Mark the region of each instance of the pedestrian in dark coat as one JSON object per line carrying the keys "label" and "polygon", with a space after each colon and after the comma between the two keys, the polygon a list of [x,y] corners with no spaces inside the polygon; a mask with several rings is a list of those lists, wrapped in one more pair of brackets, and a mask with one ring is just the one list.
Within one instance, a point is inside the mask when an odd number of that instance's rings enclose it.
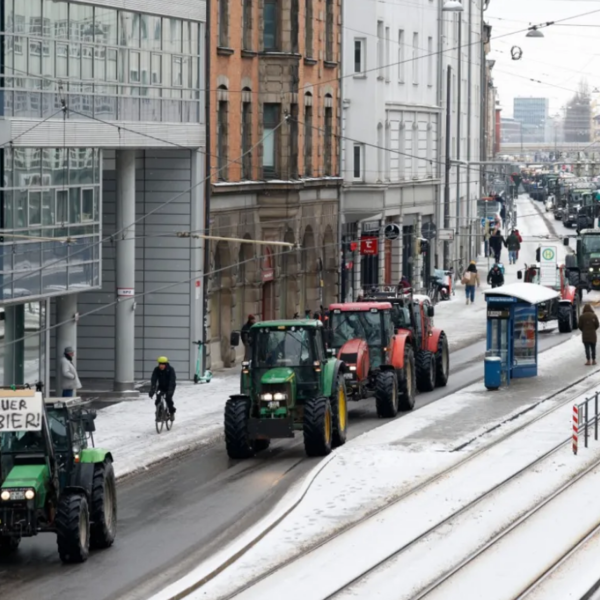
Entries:
{"label": "pedestrian in dark coat", "polygon": [[251,359],[251,347],[250,332],[250,328],[255,324],[256,320],[254,315],[250,314],[248,317],[247,321],[243,326],[241,330],[241,340],[244,346],[244,360],[247,361]]}
{"label": "pedestrian in dark coat", "polygon": [[489,272],[487,279],[488,284],[493,288],[496,288],[504,285],[504,276],[498,264],[495,264]]}
{"label": "pedestrian in dark coat", "polygon": [[519,250],[521,246],[518,235],[516,233],[514,229],[509,236],[506,241],[506,245],[509,252],[509,264],[516,264],[517,259]]}
{"label": "pedestrian in dark coat", "polygon": [[490,237],[489,244],[490,248],[493,252],[496,264],[501,262],[501,254],[503,246],[507,246],[504,238],[502,235],[500,230],[496,230],[494,234]]}
{"label": "pedestrian in dark coat", "polygon": [[578,326],[582,333],[582,341],[585,347],[586,361],[585,365],[596,365],[596,355],[597,331],[600,326],[600,323],[591,305],[586,304],[580,317],[579,320]]}

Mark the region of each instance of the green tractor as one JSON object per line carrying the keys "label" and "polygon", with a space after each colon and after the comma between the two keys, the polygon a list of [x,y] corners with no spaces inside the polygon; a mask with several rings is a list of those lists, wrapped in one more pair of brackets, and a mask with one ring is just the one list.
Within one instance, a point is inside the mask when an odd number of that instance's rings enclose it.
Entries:
{"label": "green tractor", "polygon": [[[583,291],[600,290],[600,229],[583,229],[580,232],[576,242],[576,250],[575,254],[567,254],[565,258],[566,270],[570,284],[578,288],[578,292],[581,297]],[[564,245],[569,246],[569,238],[564,238]]]}
{"label": "green tractor", "polygon": [[116,485],[111,453],[93,446],[96,413],[87,409],[80,399],[66,398],[44,399],[41,393],[28,389],[13,389],[0,388],[0,554],[7,554],[15,551],[23,537],[32,537],[44,532],[56,533],[59,556],[64,563],[80,563],[87,560],[90,549],[109,548],[116,536],[117,512]]}
{"label": "green tractor", "polygon": [[[226,404],[224,421],[227,452],[230,458],[241,459],[252,457],[255,453],[268,447],[271,439],[293,438],[298,430],[303,432],[305,450],[308,456],[326,456],[335,447],[345,443],[348,417],[346,389],[344,375],[346,368],[344,363],[332,356],[332,351],[326,351],[326,333],[321,321],[305,319],[257,322],[251,327],[249,337],[252,350],[252,361],[242,362],[241,393],[230,397]],[[232,336],[232,345],[240,342]]]}

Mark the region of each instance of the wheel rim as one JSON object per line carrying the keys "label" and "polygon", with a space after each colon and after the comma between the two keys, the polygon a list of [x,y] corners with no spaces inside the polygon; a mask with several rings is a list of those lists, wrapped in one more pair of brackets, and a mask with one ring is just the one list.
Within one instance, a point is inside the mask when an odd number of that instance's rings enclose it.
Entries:
{"label": "wheel rim", "polygon": [[325,430],[325,440],[328,445],[331,442],[332,430],[332,424],[331,413],[329,409],[327,409],[325,413],[325,424],[324,422]]}
{"label": "wheel rim", "polygon": [[347,422],[347,406],[346,395],[342,386],[340,385],[338,393],[338,410],[339,426],[341,431],[345,431]]}
{"label": "wheel rim", "polygon": [[89,527],[87,514],[82,510],[80,514],[79,525],[79,532],[80,544],[82,548],[87,548],[87,541],[88,531]]}
{"label": "wheel rim", "polygon": [[113,489],[109,481],[105,481],[105,486],[103,504],[105,519],[105,523],[108,530],[112,532],[113,528],[114,520],[114,506]]}

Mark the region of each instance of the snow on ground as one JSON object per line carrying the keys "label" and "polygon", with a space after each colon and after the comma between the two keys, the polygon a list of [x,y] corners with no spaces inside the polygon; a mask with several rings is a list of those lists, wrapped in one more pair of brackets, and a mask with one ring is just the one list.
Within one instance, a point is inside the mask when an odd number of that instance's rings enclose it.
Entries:
{"label": "snow on ground", "polygon": [[171,458],[182,452],[208,444],[221,436],[223,429],[223,414],[225,403],[230,395],[239,392],[239,373],[214,378],[209,384],[196,385],[183,383],[178,384],[175,400],[178,416],[171,431],[164,430],[161,434],[156,434],[154,418],[154,402],[146,395],[141,396],[139,400],[122,402],[98,411],[96,423],[97,431],[94,435],[96,445],[113,451],[115,469],[117,477],[122,477],[147,468],[161,460]]}
{"label": "snow on ground", "polygon": [[[450,301],[440,302],[435,306],[435,325],[443,329],[447,335],[451,352],[457,350],[473,343],[485,337],[486,325],[486,305],[482,292],[490,287],[487,284],[487,275],[493,264],[493,260],[480,257],[477,264],[481,286],[476,292],[476,299],[473,305],[466,305],[465,288],[458,280],[455,294]],[[553,235],[543,217],[537,212],[535,204],[527,195],[521,195],[516,202],[518,217],[518,228],[523,238],[523,242],[517,265],[508,265],[508,251],[504,248],[501,256],[505,269],[505,283],[517,282],[517,272],[527,264],[535,263],[535,252],[540,244],[556,244],[559,262],[563,262],[565,251],[561,241],[548,241],[544,238]]]}
{"label": "snow on ground", "polygon": [[[489,392],[479,383],[397,420],[362,435],[336,451],[336,456],[318,476],[300,506],[280,525],[230,568],[191,597],[195,600],[208,598],[215,599],[261,573],[315,545],[336,531],[342,530],[401,496],[421,482],[441,472],[479,446],[533,419],[544,410],[600,384],[600,372],[584,368],[580,340],[576,337],[560,346],[542,354],[540,358],[540,375],[537,379],[516,381],[508,390]],[[561,438],[569,438],[571,402],[553,423]],[[559,397],[534,408],[541,398],[552,394],[585,374],[594,376],[583,383],[574,385]],[[463,452],[449,452],[462,442],[475,438],[479,440]],[[490,468],[488,463],[481,473],[495,473],[499,467]],[[527,438],[528,447],[535,447],[536,440]],[[497,465],[503,462],[503,454],[496,455]],[[354,550],[362,556],[363,550],[359,543]],[[512,418],[528,409],[533,409],[518,418]],[[541,433],[541,441],[548,441],[549,437]],[[495,430],[484,438],[483,434],[491,429]],[[342,559],[339,564],[348,566]]]}

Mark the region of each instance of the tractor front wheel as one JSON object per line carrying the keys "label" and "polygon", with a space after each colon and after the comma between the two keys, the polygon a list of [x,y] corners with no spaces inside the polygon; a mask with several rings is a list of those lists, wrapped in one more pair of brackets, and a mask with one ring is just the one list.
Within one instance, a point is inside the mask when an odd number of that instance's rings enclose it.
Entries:
{"label": "tractor front wheel", "polygon": [[447,338],[444,332],[442,332],[439,337],[436,355],[436,374],[435,383],[436,387],[446,387],[449,377],[449,368],[450,364],[448,343]]}
{"label": "tractor front wheel", "polygon": [[251,458],[256,453],[256,444],[250,440],[248,430],[248,424],[250,412],[251,402],[249,398],[230,398],[226,403],[224,421],[226,449],[229,457],[233,459],[244,459]]}
{"label": "tractor front wheel", "polygon": [[404,356],[403,376],[400,380],[399,390],[398,405],[399,410],[404,411],[412,411],[415,405],[416,387],[416,373],[414,352],[411,346],[407,344],[405,347]]}
{"label": "tractor front wheel", "polygon": [[55,522],[56,524],[58,549],[61,561],[65,563],[82,563],[86,561],[89,555],[90,537],[90,516],[86,497],[82,494],[64,494],[59,500]]}
{"label": "tractor front wheel", "polygon": [[328,398],[313,398],[306,401],[304,408],[303,431],[305,451],[309,457],[326,456],[331,452],[334,426],[333,425],[333,416],[331,404]]}
{"label": "tractor front wheel", "polygon": [[572,330],[572,310],[571,306],[560,306],[558,313],[558,325],[560,333],[570,333]]}
{"label": "tractor front wheel", "polygon": [[91,506],[91,527],[90,546],[95,549],[102,549],[110,547],[113,543],[116,536],[117,522],[117,507],[116,484],[113,466],[109,460],[95,466],[93,482]]}
{"label": "tractor front wheel", "polygon": [[396,416],[398,411],[398,387],[396,373],[390,369],[385,371],[380,371],[377,375],[375,383],[375,394],[377,414],[381,418],[392,418]]}
{"label": "tractor front wheel", "polygon": [[338,375],[333,387],[331,401],[331,405],[333,417],[333,447],[342,446],[346,441],[347,435],[348,411],[347,400],[347,392],[343,375]]}
{"label": "tractor front wheel", "polygon": [[431,352],[423,350],[418,352],[416,359],[417,383],[418,390],[421,392],[429,392],[434,390],[436,377],[436,366],[435,355]]}
{"label": "tractor front wheel", "polygon": [[21,536],[0,536],[0,556],[7,556],[17,551],[21,540]]}

